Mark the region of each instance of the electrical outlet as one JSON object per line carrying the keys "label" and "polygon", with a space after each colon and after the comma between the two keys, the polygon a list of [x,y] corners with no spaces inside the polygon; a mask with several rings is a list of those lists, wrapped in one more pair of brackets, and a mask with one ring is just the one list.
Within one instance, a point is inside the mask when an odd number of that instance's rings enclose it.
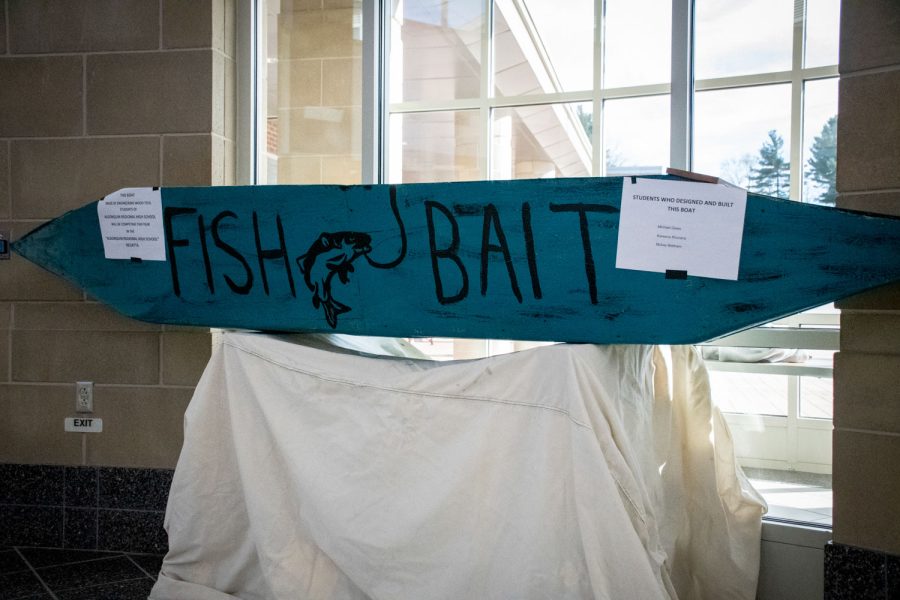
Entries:
{"label": "electrical outlet", "polygon": [[88,413],[93,412],[93,382],[76,382],[76,412],[83,413]]}

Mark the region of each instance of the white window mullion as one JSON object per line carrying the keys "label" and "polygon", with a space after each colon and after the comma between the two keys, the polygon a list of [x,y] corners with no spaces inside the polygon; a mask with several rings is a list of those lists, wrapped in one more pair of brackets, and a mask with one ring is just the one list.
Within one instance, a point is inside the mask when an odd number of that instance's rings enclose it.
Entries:
{"label": "white window mullion", "polygon": [[479,170],[481,179],[489,179],[491,175],[491,107],[490,98],[494,97],[493,88],[493,46],[492,42],[494,18],[493,0],[483,0],[484,5],[481,47],[481,75],[479,111],[479,125],[480,129],[479,142]]}
{"label": "white window mullion", "polygon": [[834,78],[839,76],[839,70],[837,65],[829,65],[831,66],[826,66],[807,68],[803,68],[801,72],[802,78],[805,81],[820,79]]}
{"label": "white window mullion", "polygon": [[803,81],[802,77],[805,24],[805,8],[806,0],[794,0],[794,12],[791,89],[790,171],[790,182],[789,195],[791,199],[800,200],[803,180],[803,167],[802,163],[803,149]]}
{"label": "white window mullion", "polygon": [[362,6],[362,96],[361,167],[362,183],[383,183],[385,174],[385,160],[387,145],[386,108],[387,104],[388,60],[388,46],[390,37],[387,30],[389,16],[386,12],[388,6],[380,0],[364,2]]}
{"label": "white window mullion", "polygon": [[785,83],[791,83],[793,76],[793,71],[781,71],[779,72],[773,72],[749,74],[697,80],[694,84],[697,91],[720,90],[724,89],[743,88],[761,85],[767,85]]}
{"label": "white window mullion", "polygon": [[701,91],[743,88],[754,86],[790,83],[796,78],[804,80],[831,78],[839,75],[837,66],[827,66],[808,69],[801,69],[798,74],[795,70],[731,76],[697,80],[693,83],[695,91]]}
{"label": "white window mullion", "polygon": [[787,428],[786,436],[787,440],[787,459],[788,465],[791,470],[795,470],[799,460],[800,450],[799,446],[800,442],[799,437],[799,416],[800,376],[788,376],[788,405]]}
{"label": "white window mullion", "polygon": [[235,5],[237,27],[235,28],[236,44],[237,76],[236,95],[236,147],[235,184],[246,185],[261,183],[258,178],[257,166],[263,153],[259,147],[259,131],[265,132],[265,108],[261,109],[259,89],[266,89],[262,84],[265,70],[265,54],[260,48],[262,37],[260,18],[262,3],[258,0],[253,2],[240,2]]}
{"label": "white window mullion", "polygon": [[667,83],[661,84],[649,84],[638,86],[615,88],[600,89],[599,94],[603,100],[617,99],[636,98],[647,96],[653,96],[667,94],[671,93],[671,86]]}
{"label": "white window mullion", "polygon": [[604,15],[605,0],[594,0],[594,20],[595,24],[593,52],[592,129],[591,143],[592,147],[592,175],[597,176],[604,176],[606,167],[605,154],[603,138],[603,100],[601,95],[603,76],[604,42],[605,44],[604,28],[605,24]]}
{"label": "white window mullion", "polygon": [[672,31],[670,117],[670,166],[681,169],[690,170],[692,159],[693,73],[693,49],[694,21],[693,0],[672,0]]}

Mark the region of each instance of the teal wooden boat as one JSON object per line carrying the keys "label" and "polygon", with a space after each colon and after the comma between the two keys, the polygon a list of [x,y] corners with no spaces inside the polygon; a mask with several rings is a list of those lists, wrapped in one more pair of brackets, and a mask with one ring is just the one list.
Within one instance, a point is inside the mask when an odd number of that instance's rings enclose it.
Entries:
{"label": "teal wooden boat", "polygon": [[900,279],[900,220],[747,194],[737,280],[715,279],[675,270],[663,273],[615,268],[623,178],[566,179],[359,186],[269,186],[160,189],[161,227],[151,215],[147,231],[158,231],[159,260],[130,256],[127,242],[112,259],[101,232],[97,201],[68,213],[32,231],[12,245],[17,253],[61,276],[130,317],[156,323],[277,331],[326,332],[391,336],[439,336],[605,343],[697,343],[747,328]]}

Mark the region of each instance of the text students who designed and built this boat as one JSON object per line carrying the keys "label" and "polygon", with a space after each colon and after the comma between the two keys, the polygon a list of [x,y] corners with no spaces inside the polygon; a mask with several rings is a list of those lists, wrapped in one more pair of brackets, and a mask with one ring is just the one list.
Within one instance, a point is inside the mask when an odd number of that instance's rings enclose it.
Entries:
{"label": "text students who designed and built this boat", "polygon": [[409,337],[436,336],[606,343],[698,343],[895,281],[900,277],[900,220],[766,197],[717,183],[698,183],[671,176],[643,178],[597,178],[354,186],[275,186],[124,189],[49,222],[13,243],[14,250],[132,318],[158,323],[274,331],[325,332]]}

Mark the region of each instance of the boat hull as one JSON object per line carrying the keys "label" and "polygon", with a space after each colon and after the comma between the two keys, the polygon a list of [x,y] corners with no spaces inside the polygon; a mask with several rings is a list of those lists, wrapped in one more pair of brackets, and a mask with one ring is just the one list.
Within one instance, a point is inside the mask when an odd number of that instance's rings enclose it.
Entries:
{"label": "boat hull", "polygon": [[728,334],[900,279],[900,220],[748,194],[738,276],[736,281],[615,268],[622,185],[621,177],[545,180],[358,186],[280,186],[161,189],[166,261],[106,259],[95,202],[49,222],[13,244],[13,250],[84,289],[87,293],[133,318],[158,323],[275,331],[327,332],[408,337],[436,336],[604,343],[696,343]]}

